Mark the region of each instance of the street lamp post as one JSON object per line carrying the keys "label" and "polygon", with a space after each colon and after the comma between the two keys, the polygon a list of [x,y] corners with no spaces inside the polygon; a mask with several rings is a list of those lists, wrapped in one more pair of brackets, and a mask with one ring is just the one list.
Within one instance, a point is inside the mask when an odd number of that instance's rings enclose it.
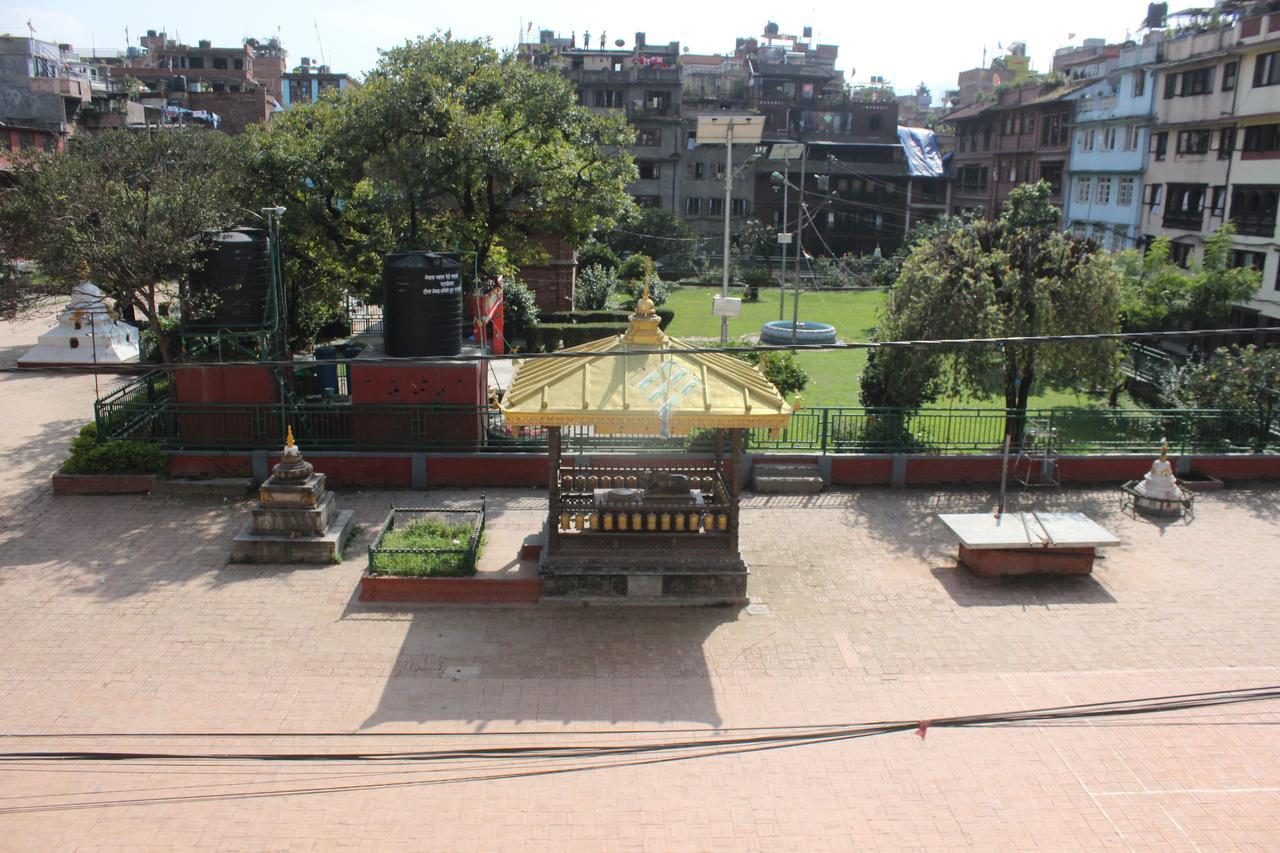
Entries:
{"label": "street lamp post", "polygon": [[[729,294],[730,268],[729,262],[731,237],[731,219],[730,215],[733,179],[732,156],[734,129],[734,122],[730,120],[727,127],[726,150],[723,245],[722,272],[722,298],[727,298]],[[728,316],[721,316],[721,345],[728,342]]]}

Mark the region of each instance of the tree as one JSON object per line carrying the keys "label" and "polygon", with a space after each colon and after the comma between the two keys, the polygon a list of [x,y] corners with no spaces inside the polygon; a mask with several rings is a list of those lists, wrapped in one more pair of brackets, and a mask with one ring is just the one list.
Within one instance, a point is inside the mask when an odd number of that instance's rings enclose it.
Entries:
{"label": "tree", "polygon": [[1280,349],[1260,349],[1249,344],[1245,347],[1218,348],[1211,358],[1174,369],[1164,380],[1163,394],[1175,407],[1228,410],[1234,414],[1227,417],[1228,423],[1203,425],[1210,430],[1216,429],[1231,434],[1237,432],[1239,413],[1248,413],[1256,452],[1261,452],[1267,445],[1272,424],[1280,407]]}
{"label": "tree", "polygon": [[544,255],[535,239],[542,233],[557,234],[575,245],[595,229],[611,227],[632,204],[624,188],[637,174],[625,146],[635,138],[622,113],[596,113],[578,103],[573,85],[560,75],[537,69],[512,54],[499,54],[485,40],[459,41],[446,33],[418,39],[384,52],[363,85],[337,102],[344,124],[339,130],[391,211],[397,215],[403,245],[416,248],[460,247],[475,254],[477,265],[483,272],[495,247],[502,244],[517,265]]}
{"label": "tree", "polygon": [[145,318],[164,362],[172,362],[173,344],[162,322],[158,305],[170,295],[172,283],[188,274],[198,262],[201,235],[208,230],[227,227],[239,219],[241,198],[236,183],[242,172],[243,145],[237,138],[195,128],[166,128],[141,132],[118,130],[74,137],[62,156],[20,160],[14,165],[14,186],[0,198],[0,225],[8,254],[36,261],[43,276],[68,284],[79,280],[81,266],[123,309],[139,311]]}
{"label": "tree", "polygon": [[617,255],[625,257],[630,254],[644,254],[665,266],[683,270],[693,264],[698,242],[691,226],[672,212],[662,208],[638,208],[622,221],[619,228],[601,232],[596,238],[607,244]]}
{"label": "tree", "polygon": [[1118,253],[1116,261],[1121,270],[1123,327],[1125,331],[1154,331],[1219,327],[1228,321],[1232,307],[1251,298],[1260,286],[1261,274],[1249,268],[1231,266],[1233,227],[1227,222],[1206,240],[1203,258],[1193,269],[1184,269],[1172,262],[1170,255],[1171,241],[1167,238],[1156,239],[1145,254],[1136,250]]}
{"label": "tree", "polygon": [[607,309],[614,294],[620,285],[616,271],[594,264],[579,273],[574,292],[574,309],[582,311],[597,311]]}
{"label": "tree", "polygon": [[[1049,201],[1050,187],[1043,181],[1013,190],[1001,216],[995,222],[969,221],[938,233],[916,246],[905,262],[878,331],[881,340],[950,339],[1113,333],[1119,326],[1119,276],[1108,258],[1089,245],[1056,230],[1058,212]],[[944,393],[1004,394],[1007,431],[1018,444],[1024,432],[1027,402],[1037,384],[1097,387],[1115,376],[1120,348],[1114,341],[1061,344],[1036,342],[938,347],[887,348],[878,352],[869,382],[864,382],[864,394],[873,399],[879,384],[879,405],[917,406]]]}

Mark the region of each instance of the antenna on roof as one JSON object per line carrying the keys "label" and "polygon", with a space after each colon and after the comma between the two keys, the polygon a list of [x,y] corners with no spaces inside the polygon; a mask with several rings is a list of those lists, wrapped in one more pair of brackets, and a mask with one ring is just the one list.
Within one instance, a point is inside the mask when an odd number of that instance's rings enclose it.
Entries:
{"label": "antenna on roof", "polygon": [[317,20],[313,18],[313,25],[317,36],[317,40],[321,56],[322,64],[328,65],[319,30]]}

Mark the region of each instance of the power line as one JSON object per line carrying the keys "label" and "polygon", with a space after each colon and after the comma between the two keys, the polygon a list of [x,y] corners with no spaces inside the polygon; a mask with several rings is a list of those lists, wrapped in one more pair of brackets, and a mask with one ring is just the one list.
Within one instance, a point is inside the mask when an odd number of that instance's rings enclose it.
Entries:
{"label": "power line", "polygon": [[[849,350],[978,346],[985,345],[1018,345],[1048,343],[1066,344],[1111,341],[1134,341],[1190,338],[1213,335],[1237,335],[1259,333],[1280,334],[1280,325],[1168,331],[954,338],[950,339],[913,339],[886,341],[864,341],[824,344],[759,344],[747,347],[719,346],[690,346],[677,349],[620,351],[583,351],[565,350],[543,353],[466,353],[450,356],[424,356],[361,358],[344,360],[348,364],[400,364],[404,365],[476,361],[557,359],[580,358],[642,357],[647,355],[740,354],[769,351],[815,352]],[[99,372],[129,374],[188,369],[206,369],[212,366],[244,366],[305,368],[335,364],[333,360],[252,360],[190,363],[112,365],[110,369],[100,368]],[[48,372],[86,373],[82,364],[35,368],[1,367],[0,373],[29,374]]]}

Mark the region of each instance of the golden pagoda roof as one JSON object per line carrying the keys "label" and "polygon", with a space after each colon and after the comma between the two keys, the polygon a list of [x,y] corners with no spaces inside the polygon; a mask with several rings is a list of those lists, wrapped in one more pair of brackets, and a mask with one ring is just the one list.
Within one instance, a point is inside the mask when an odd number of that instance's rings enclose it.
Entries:
{"label": "golden pagoda roof", "polygon": [[696,352],[693,346],[662,333],[646,289],[638,303],[626,333],[563,350],[563,355],[526,360],[519,367],[500,407],[509,426],[590,426],[601,432],[653,435],[683,435],[700,428],[776,428],[786,426],[794,409],[757,368],[727,354]]}

